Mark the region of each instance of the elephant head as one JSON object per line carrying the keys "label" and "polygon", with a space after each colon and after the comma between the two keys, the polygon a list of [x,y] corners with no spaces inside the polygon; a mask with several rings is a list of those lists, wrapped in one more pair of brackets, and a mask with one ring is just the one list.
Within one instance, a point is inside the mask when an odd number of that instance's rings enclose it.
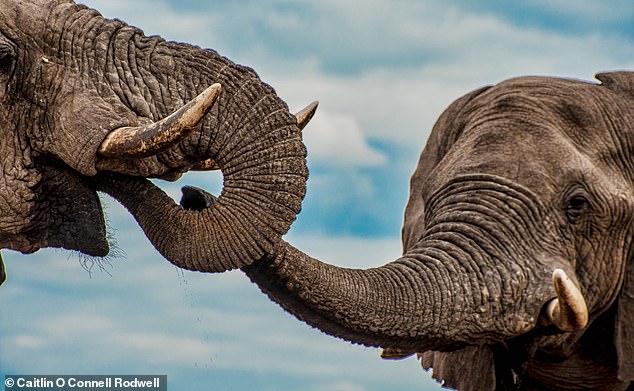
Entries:
{"label": "elephant head", "polygon": [[[144,36],[143,32],[122,22],[103,18],[98,12],[70,1],[0,0],[0,148],[3,157],[0,167],[0,247],[29,253],[44,247],[61,247],[100,257],[109,252],[103,215],[96,190],[106,191],[117,197],[150,197],[138,190],[147,177],[174,180],[188,170],[223,169],[225,181],[224,192],[213,206],[200,213],[180,207],[158,189],[152,189],[153,204],[132,210],[159,251],[182,268],[217,271],[238,267],[271,252],[299,212],[306,181],[305,154],[300,131],[315,110],[314,104],[295,117],[271,87],[261,81],[252,69],[232,63],[214,51]],[[206,243],[187,246],[186,235],[204,230],[210,234]],[[259,229],[246,231],[245,220]],[[158,230],[158,221],[166,222],[167,226]],[[2,266],[1,280],[6,277]]]}
{"label": "elephant head", "polygon": [[384,348],[383,358],[403,358],[418,352],[424,368],[433,368],[433,376],[449,387],[465,390],[627,389],[634,378],[634,276],[631,253],[634,230],[634,72],[599,73],[600,84],[558,78],[528,77],[513,79],[469,93],[449,106],[435,125],[411,180],[411,189],[403,227],[403,256],[381,267],[365,270],[345,269],[323,263],[284,243],[277,252],[242,268],[271,299],[303,321],[327,333],[354,343]]}

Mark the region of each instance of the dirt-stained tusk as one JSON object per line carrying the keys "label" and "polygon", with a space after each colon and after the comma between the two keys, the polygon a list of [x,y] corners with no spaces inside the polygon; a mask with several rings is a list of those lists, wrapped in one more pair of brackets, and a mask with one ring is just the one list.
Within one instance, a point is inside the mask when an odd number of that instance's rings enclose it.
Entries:
{"label": "dirt-stained tusk", "polygon": [[98,152],[100,156],[110,158],[140,158],[152,156],[178,143],[196,129],[215,102],[221,91],[221,85],[216,83],[208,88],[195,98],[167,117],[157,122],[135,127],[124,127],[116,129],[109,133],[100,146]]}
{"label": "dirt-stained tusk", "polygon": [[303,130],[315,114],[317,108],[319,103],[318,101],[314,101],[297,113],[295,115],[297,122],[298,127]]}
{"label": "dirt-stained tusk", "polygon": [[588,324],[588,312],[586,303],[582,294],[578,288],[562,269],[555,269],[553,272],[553,283],[557,297],[548,303],[546,309],[546,318],[553,325],[563,331],[571,332],[583,329]]}

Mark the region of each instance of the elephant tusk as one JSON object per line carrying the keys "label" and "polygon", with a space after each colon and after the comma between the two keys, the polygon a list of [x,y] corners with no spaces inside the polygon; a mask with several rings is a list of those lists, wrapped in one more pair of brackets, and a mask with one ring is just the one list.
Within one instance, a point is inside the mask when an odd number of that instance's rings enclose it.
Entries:
{"label": "elephant tusk", "polygon": [[315,114],[317,108],[319,103],[318,101],[314,101],[297,113],[295,115],[297,122],[298,127],[303,130]]}
{"label": "elephant tusk", "polygon": [[563,331],[570,332],[583,329],[588,324],[588,312],[586,303],[580,290],[561,268],[553,270],[553,282],[557,297],[548,303],[546,309],[546,319],[553,325]]}
{"label": "elephant tusk", "polygon": [[208,88],[195,98],[167,117],[157,122],[136,127],[124,127],[116,129],[109,133],[99,147],[98,153],[103,157],[112,158],[141,158],[155,155],[179,142],[196,129],[215,102],[221,91],[221,85],[216,83]]}

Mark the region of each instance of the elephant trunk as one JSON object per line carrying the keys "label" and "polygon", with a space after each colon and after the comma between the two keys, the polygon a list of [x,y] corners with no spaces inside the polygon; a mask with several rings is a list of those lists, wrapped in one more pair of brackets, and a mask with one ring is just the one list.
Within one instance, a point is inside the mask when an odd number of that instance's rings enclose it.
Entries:
{"label": "elephant trunk", "polygon": [[[526,208],[537,201],[518,187],[500,178],[474,178],[462,178],[442,189],[429,201],[426,216],[428,226],[422,238],[400,258],[381,267],[364,270],[347,269],[329,265],[312,258],[287,244],[280,247],[279,253],[243,268],[249,277],[273,300],[302,320],[332,335],[360,344],[389,348],[388,353],[396,351],[400,355],[431,350],[450,350],[466,345],[487,344],[508,340],[541,325],[545,304],[560,295],[553,284],[552,274],[574,274],[562,257],[547,252],[548,238],[535,224],[544,221],[538,208]],[[481,198],[475,201],[472,192],[477,189]],[[541,238],[545,247],[532,247]]]}
{"label": "elephant trunk", "polygon": [[[102,20],[99,25],[101,34],[92,33],[96,42],[105,42],[96,53],[94,62],[103,66],[105,79],[100,88],[109,91],[134,112],[139,121],[112,132],[101,145],[99,158],[96,163],[98,174],[94,178],[96,188],[113,196],[129,209],[151,242],[164,257],[180,267],[207,272],[218,272],[241,267],[273,251],[300,211],[307,181],[306,151],[301,139],[301,127],[305,120],[298,120],[270,86],[262,82],[252,69],[238,65],[210,50],[204,50],[194,46],[164,41],[158,37],[145,37],[141,31],[117,21]],[[140,176],[174,179],[189,170],[221,168],[225,180],[222,193],[210,208],[199,211],[187,210],[178,205],[159,189]],[[163,122],[172,124],[174,119],[189,115],[189,111],[200,112],[203,117],[176,121],[187,123],[187,133],[163,137]],[[194,105],[205,89],[217,83],[221,90],[212,104],[190,111],[180,109]],[[128,138],[146,136],[162,141],[156,149],[147,147],[143,139],[135,143],[128,143]],[[158,121],[156,125],[145,126],[147,122]]]}
{"label": "elephant trunk", "polygon": [[[124,205],[135,218],[152,244],[164,257],[177,266],[187,269],[205,272],[220,272],[241,267],[268,254],[272,253],[300,210],[307,173],[303,164],[305,151],[299,137],[291,137],[259,150],[237,155],[221,163],[224,176],[224,190],[212,205],[202,210],[187,210],[177,204],[159,188],[146,179],[111,173],[100,173],[94,179],[97,190],[107,193]],[[243,155],[260,154],[259,163],[247,164]]]}
{"label": "elephant trunk", "polygon": [[[102,171],[95,179],[97,189],[111,195],[122,203],[134,216],[151,242],[163,256],[179,267],[206,272],[218,272],[241,267],[272,252],[299,212],[305,191],[307,178],[306,155],[297,118],[290,113],[285,103],[275,95],[273,89],[262,82],[250,72],[244,73],[236,66],[233,77],[239,80],[239,89],[231,85],[230,78],[220,79],[223,90],[201,126],[173,149],[145,159],[135,160],[129,165],[108,159],[109,167],[102,166]],[[187,210],[176,204],[161,190],[144,179],[108,173],[104,171],[122,171],[137,164],[156,168],[155,161],[164,162],[163,166],[178,172],[210,162],[222,169],[224,180],[223,191],[213,205],[200,211]]]}
{"label": "elephant trunk", "polygon": [[244,94],[262,94],[256,101],[270,101],[263,107],[244,106],[244,112],[254,111],[258,113],[252,121],[236,130],[227,125],[201,129],[201,133],[209,131],[206,137],[213,141],[212,151],[200,158],[214,161],[221,168],[224,179],[223,191],[210,207],[199,210],[187,210],[178,205],[161,190],[146,179],[104,172],[95,177],[96,189],[108,193],[124,205],[136,219],[150,241],[164,257],[179,267],[206,272],[219,272],[241,267],[272,252],[299,212],[306,187],[307,171],[305,163],[306,152],[296,119],[266,85],[260,82],[251,84],[254,88]]}
{"label": "elephant trunk", "polygon": [[317,261],[286,243],[279,255],[269,260],[257,262],[243,268],[247,275],[274,301],[301,320],[331,335],[368,346],[388,348],[407,353],[451,349],[476,343],[490,343],[508,339],[530,330],[537,322],[541,306],[549,297],[547,289],[529,297],[523,297],[523,289],[519,285],[512,291],[504,291],[503,275],[491,281],[477,280],[454,268],[458,263],[439,249],[430,247],[417,254],[406,255],[382,267],[367,270],[340,268]]}

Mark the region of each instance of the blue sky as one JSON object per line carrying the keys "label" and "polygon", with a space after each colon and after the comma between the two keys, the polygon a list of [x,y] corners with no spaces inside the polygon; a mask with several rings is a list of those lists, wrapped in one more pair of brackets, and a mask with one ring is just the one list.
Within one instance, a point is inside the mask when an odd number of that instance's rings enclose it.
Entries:
{"label": "blue sky", "polygon": [[[327,262],[350,267],[368,267],[382,264],[399,256],[402,214],[408,194],[408,181],[432,124],[450,102],[474,88],[524,74],[556,75],[591,80],[597,71],[634,68],[634,4],[629,0],[602,2],[587,0],[478,1],[336,0],[308,1],[86,0],[86,4],[144,29],[146,33],[214,48],[235,61],[253,67],[296,111],[314,99],[321,101],[316,117],[305,131],[311,176],[302,212],[287,237],[294,245]],[[9,279],[0,289],[0,372],[39,374],[167,374],[170,390],[298,390],[311,391],[432,390],[439,389],[413,358],[400,362],[382,362],[377,350],[352,345],[324,335],[304,325],[268,301],[240,272],[206,275],[181,271],[168,264],[152,249],[130,216],[114,201],[104,196],[111,230],[123,255],[97,263],[60,250],[45,250],[29,256],[3,251]],[[222,186],[219,175],[198,172],[175,184],[161,185],[176,197],[185,182],[218,192]]]}

